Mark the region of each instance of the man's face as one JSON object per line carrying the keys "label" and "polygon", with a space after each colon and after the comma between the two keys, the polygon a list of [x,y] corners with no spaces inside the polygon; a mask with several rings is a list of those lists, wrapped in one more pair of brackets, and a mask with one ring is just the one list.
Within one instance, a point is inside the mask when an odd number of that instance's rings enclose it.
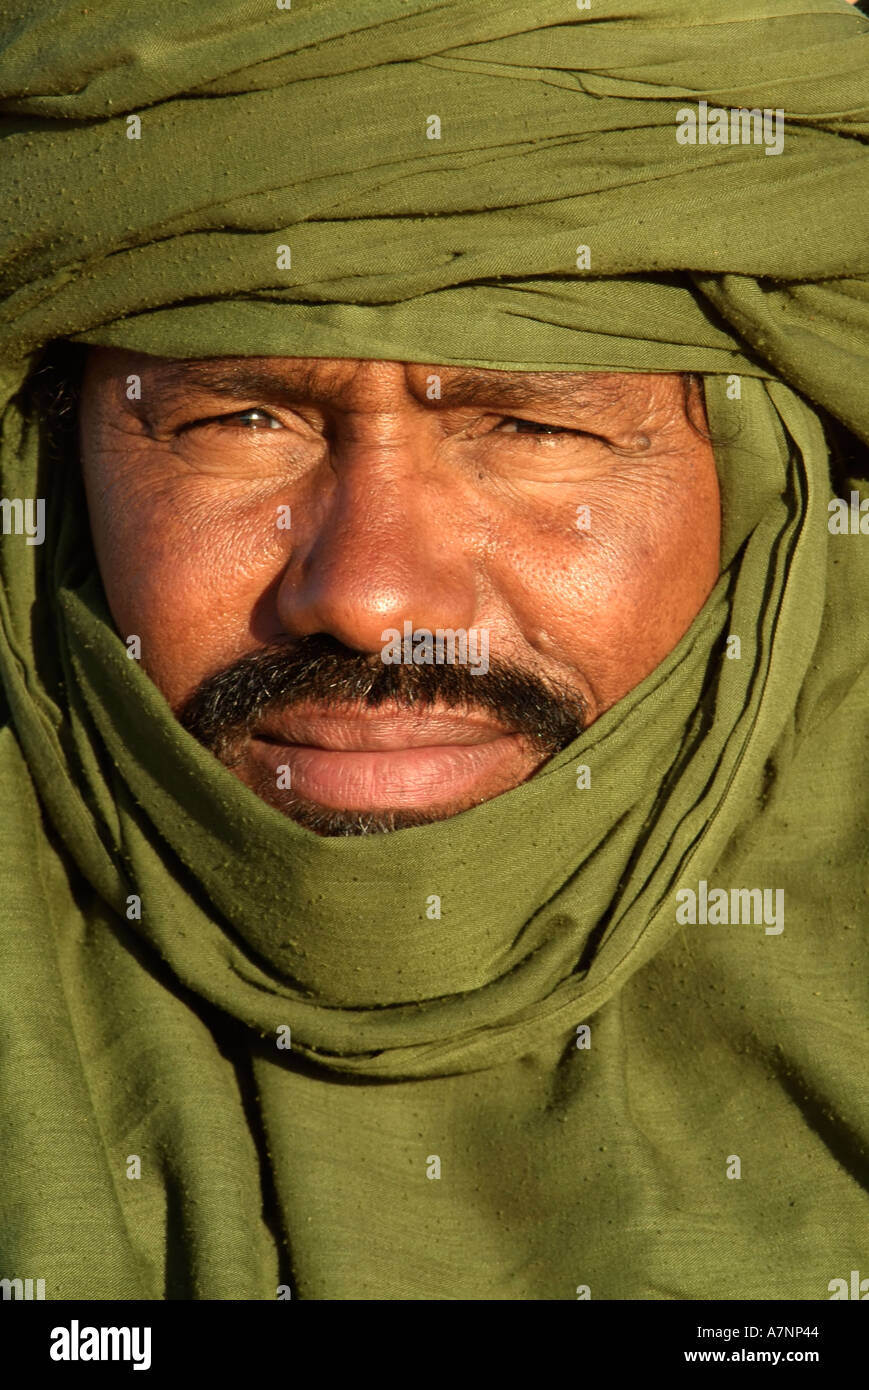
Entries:
{"label": "man's face", "polygon": [[691,625],[719,575],[720,502],[712,447],[702,436],[704,407],[676,374],[510,372],[347,359],[231,358],[178,362],[114,350],[94,350],[87,364],[80,411],[81,456],[95,547],[109,604],[121,638],[140,636],[142,664],[184,725],[266,802],[322,834],[357,834],[444,819],[517,786],[656,668]]}

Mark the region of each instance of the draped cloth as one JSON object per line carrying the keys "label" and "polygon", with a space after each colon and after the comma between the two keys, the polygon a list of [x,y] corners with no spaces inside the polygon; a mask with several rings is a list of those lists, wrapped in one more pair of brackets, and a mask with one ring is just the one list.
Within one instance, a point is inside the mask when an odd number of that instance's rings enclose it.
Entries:
{"label": "draped cloth", "polygon": [[[851,472],[833,481],[862,499],[869,415],[865,385],[869,319],[867,19],[838,0],[636,1],[629,7],[449,0],[326,0],[281,11],[264,3],[43,4],[0,6],[0,386],[2,497],[46,499],[45,544],[5,533],[0,551],[0,669],[7,708],[0,738],[2,986],[0,990],[0,1277],[45,1278],[48,1298],[340,1298],[828,1298],[828,1282],[858,1267],[861,1222],[858,934],[867,917],[867,537],[829,529],[831,422],[848,432]],[[515,370],[700,372],[723,496],[722,577],[687,634],[649,677],[522,786],[445,822],[366,838],[320,838],[269,809],[183,731],[113,626],[93,554],[76,459],[58,459],[31,380],[45,347],[59,338],[180,358],[246,355],[370,358]],[[784,891],[784,925],[679,923],[677,893],[701,885]],[[677,112],[709,107],[784,110],[784,146],[679,143]]]}

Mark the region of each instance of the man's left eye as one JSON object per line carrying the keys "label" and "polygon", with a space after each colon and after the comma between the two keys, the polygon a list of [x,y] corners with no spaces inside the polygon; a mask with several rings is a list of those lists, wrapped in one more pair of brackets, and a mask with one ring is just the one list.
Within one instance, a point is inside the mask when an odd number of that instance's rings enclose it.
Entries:
{"label": "man's left eye", "polygon": [[251,408],[244,411],[237,412],[230,416],[225,417],[227,420],[237,422],[248,428],[283,429],[282,424],[274,417],[264,410],[257,408]]}
{"label": "man's left eye", "polygon": [[501,421],[499,428],[508,432],[538,434],[556,434],[580,435],[585,432],[575,429],[526,419],[518,417],[508,417]]}

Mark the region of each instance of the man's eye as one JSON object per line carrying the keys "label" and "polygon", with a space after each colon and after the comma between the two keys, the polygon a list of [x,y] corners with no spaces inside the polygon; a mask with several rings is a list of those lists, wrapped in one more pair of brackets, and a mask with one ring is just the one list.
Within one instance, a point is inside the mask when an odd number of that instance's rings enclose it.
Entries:
{"label": "man's eye", "polygon": [[501,422],[498,428],[505,432],[537,434],[549,434],[553,435],[564,434],[582,436],[585,432],[571,428],[534,421],[518,417],[508,417]]}
{"label": "man's eye", "polygon": [[274,417],[264,410],[257,408],[251,408],[222,418],[226,421],[241,424],[244,428],[255,429],[261,428],[272,429],[283,429],[282,424]]}
{"label": "man's eye", "polygon": [[242,411],[196,419],[181,427],[179,433],[211,426],[233,427],[238,426],[247,430],[268,430],[283,429],[284,427],[277,419],[261,408],[249,408]]}

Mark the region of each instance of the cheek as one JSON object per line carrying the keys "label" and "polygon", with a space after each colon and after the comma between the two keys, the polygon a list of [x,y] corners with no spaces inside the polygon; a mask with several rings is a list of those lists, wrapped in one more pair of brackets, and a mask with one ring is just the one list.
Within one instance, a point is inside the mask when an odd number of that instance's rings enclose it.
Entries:
{"label": "cheek", "polygon": [[660,664],[690,627],[718,578],[720,557],[720,499],[712,451],[707,456],[638,470],[591,483],[583,491],[584,512],[553,524],[540,521],[507,560],[514,579],[503,574],[503,585],[513,585],[511,608],[526,640],[564,676],[582,674],[603,711],[635,687]]}
{"label": "cheek", "polygon": [[280,571],[285,534],[277,528],[277,509],[271,498],[256,498],[212,479],[168,480],[144,468],[133,478],[129,473],[100,488],[86,479],[94,544],[111,613],[121,637],[140,636],[143,667],[172,704],[184,697],[200,679],[252,648],[251,620],[258,601]]}

